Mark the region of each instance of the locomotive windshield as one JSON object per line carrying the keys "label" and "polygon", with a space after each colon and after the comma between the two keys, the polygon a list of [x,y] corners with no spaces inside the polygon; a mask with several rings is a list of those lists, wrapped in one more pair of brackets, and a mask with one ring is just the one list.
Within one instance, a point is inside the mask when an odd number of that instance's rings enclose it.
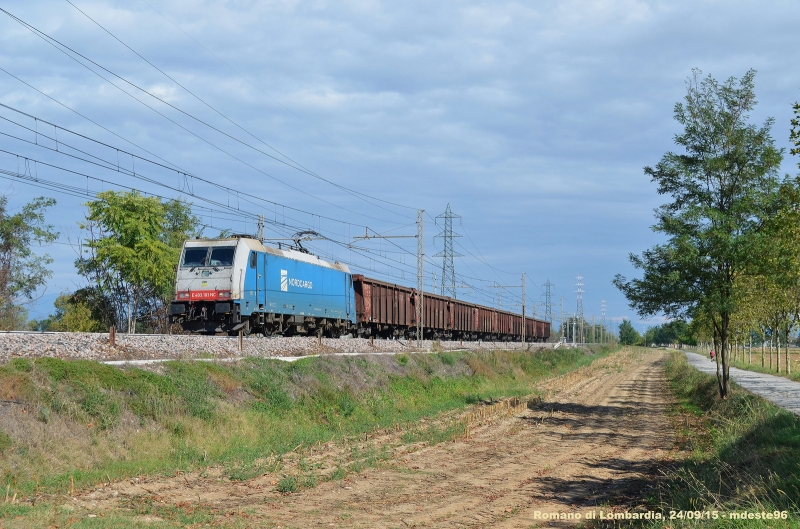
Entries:
{"label": "locomotive windshield", "polygon": [[183,260],[181,266],[185,268],[203,267],[206,266],[223,267],[232,266],[235,252],[235,245],[228,247],[189,247],[185,248]]}
{"label": "locomotive windshield", "polygon": [[205,266],[209,248],[207,247],[188,247],[185,249],[182,267],[198,267]]}
{"label": "locomotive windshield", "polygon": [[222,266],[224,267],[233,265],[233,260],[235,251],[235,247],[212,247],[209,263],[210,266]]}

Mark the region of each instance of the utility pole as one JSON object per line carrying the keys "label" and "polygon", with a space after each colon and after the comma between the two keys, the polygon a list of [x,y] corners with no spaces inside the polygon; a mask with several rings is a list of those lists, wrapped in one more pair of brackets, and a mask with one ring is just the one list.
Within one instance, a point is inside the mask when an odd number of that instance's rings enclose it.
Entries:
{"label": "utility pole", "polygon": [[584,336],[583,327],[584,313],[583,304],[583,300],[582,296],[583,292],[583,277],[579,275],[576,277],[577,297],[576,318],[579,318],[579,329],[580,333],[581,341],[583,341],[583,334]]}
{"label": "utility pole", "polygon": [[453,238],[461,235],[453,233],[452,222],[453,218],[461,218],[459,215],[453,214],[448,203],[445,213],[435,217],[444,219],[444,227],[442,232],[436,236],[444,239],[444,250],[433,257],[443,257],[441,285],[441,294],[445,296],[449,294],[455,300],[457,296],[456,291],[454,266],[453,257],[461,257],[461,254],[455,254],[453,247]]}
{"label": "utility pole", "polygon": [[606,311],[606,303],[605,299],[602,299],[601,302],[601,343],[605,343],[604,332],[605,334],[605,329],[606,321],[605,323]]}
{"label": "utility pole", "polygon": [[424,226],[424,210],[419,209],[417,217],[417,290],[418,302],[416,306],[416,322],[417,330],[416,335],[418,345],[422,338],[424,330],[424,325],[423,321],[424,315]]}
{"label": "utility pole", "polygon": [[595,316],[593,313],[592,318],[592,343],[595,343],[596,341],[596,333],[595,320]]}
{"label": "utility pole", "polygon": [[560,338],[564,338],[564,321],[563,300],[563,296],[564,295],[560,296]]}
{"label": "utility pole", "polygon": [[[362,240],[367,241],[371,239],[408,238],[417,238],[417,299],[415,315],[416,316],[417,340],[421,340],[424,328],[424,254],[424,210],[420,209],[417,212],[417,235],[380,235],[374,232],[370,235],[368,226],[365,230],[365,236],[354,236],[354,241],[347,245],[349,247],[353,246],[355,240]],[[260,220],[263,220],[263,216],[260,216]]]}
{"label": "utility pole", "polygon": [[574,347],[576,344],[575,338],[576,338],[575,332],[576,330],[576,322],[575,318],[573,318],[572,325],[572,343]]}
{"label": "utility pole", "polygon": [[[523,342],[525,339],[525,320],[524,320],[526,312],[525,310],[526,300],[526,274],[523,272],[522,277],[521,285],[500,285],[495,282],[494,281],[494,285],[489,286],[488,288],[493,288],[502,289],[507,291],[508,288],[522,288],[522,309],[523,325],[522,334]],[[498,292],[498,308],[502,308],[502,292]]]}
{"label": "utility pole", "polygon": [[522,276],[522,329],[521,333],[522,337],[522,342],[525,343],[526,341],[526,293],[526,275],[523,271]]}

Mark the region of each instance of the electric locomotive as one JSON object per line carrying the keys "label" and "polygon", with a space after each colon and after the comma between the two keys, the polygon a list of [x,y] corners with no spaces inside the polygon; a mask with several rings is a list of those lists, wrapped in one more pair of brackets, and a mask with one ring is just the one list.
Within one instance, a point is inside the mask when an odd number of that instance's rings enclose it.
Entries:
{"label": "electric locomotive", "polygon": [[330,263],[308,253],[294,249],[285,250],[264,246],[259,240],[244,236],[212,240],[196,239],[184,242],[176,277],[176,295],[170,306],[170,322],[180,324],[185,331],[205,333],[261,332],[265,335],[280,334],[288,336],[296,334],[338,337],[355,329],[355,308],[353,280],[348,267],[338,262]]}

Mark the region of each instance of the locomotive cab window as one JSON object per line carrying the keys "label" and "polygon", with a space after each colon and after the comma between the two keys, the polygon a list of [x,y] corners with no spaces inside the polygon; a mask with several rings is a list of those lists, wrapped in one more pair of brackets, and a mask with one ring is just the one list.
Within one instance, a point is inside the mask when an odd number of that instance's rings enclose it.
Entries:
{"label": "locomotive cab window", "polygon": [[250,268],[256,269],[257,259],[257,253],[255,252],[251,252],[250,255]]}
{"label": "locomotive cab window", "polygon": [[209,266],[225,267],[232,266],[235,251],[235,247],[212,247],[209,262]]}
{"label": "locomotive cab window", "polygon": [[209,247],[186,247],[184,253],[183,261],[181,265],[183,267],[200,267],[205,266],[206,260],[208,253]]}

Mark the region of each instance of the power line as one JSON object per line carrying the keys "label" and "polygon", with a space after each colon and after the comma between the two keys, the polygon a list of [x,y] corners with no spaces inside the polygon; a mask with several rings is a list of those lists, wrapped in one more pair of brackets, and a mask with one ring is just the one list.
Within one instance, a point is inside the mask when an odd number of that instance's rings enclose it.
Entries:
{"label": "power line", "polygon": [[[259,152],[295,169],[315,177],[356,197],[367,198],[400,207],[410,209],[415,208],[398,204],[353,190],[329,180],[312,171],[262,140],[218,110],[143,56],[82,10],[69,0],[65,0],[72,6],[114,39],[185,91],[193,97],[252,138],[274,151],[294,164],[294,166],[256,149]],[[184,112],[187,115],[223,134],[225,133]],[[399,214],[390,210],[385,210],[395,214]]]}
{"label": "power line", "polygon": [[[343,145],[317,128],[287,107],[226,62],[185,31],[162,13],[145,0],[141,0],[154,11],[196,44],[205,51],[253,87],[297,119],[339,147],[367,163],[369,162]],[[405,208],[410,208],[412,207],[385,201],[390,204]]]}
{"label": "power line", "polygon": [[64,50],[65,49],[100,68],[116,78],[162,103],[237,142],[295,169],[315,177],[319,176],[312,173],[291,165],[226,133],[173,105],[106,68],[15,16],[0,7],[2,11],[59,51],[139,103],[186,132],[208,145],[259,173],[298,192],[332,206],[364,217],[391,223],[395,222],[377,218],[345,207],[323,199],[288,183],[238,157],[219,146],[197,134],[120,87]]}
{"label": "power line", "polygon": [[[21,114],[29,118],[48,125],[91,142],[139,160],[178,174],[178,175],[208,184],[226,192],[258,200],[264,203],[343,224],[366,228],[366,226],[357,224],[295,208],[226,186],[220,184],[178,168],[173,168],[160,163],[87,136],[29,114],[7,105],[0,103],[0,106]],[[123,173],[136,178],[143,178],[141,172],[130,171],[111,161],[106,160],[75,147],[66,142],[24,125],[0,115],[0,118],[19,127],[35,134],[37,138],[36,142],[1,132],[0,133],[24,142],[96,165],[100,165],[106,169]],[[103,164],[84,159],[62,151],[38,143],[38,136],[45,138],[95,159],[103,162]],[[194,196],[193,192],[166,186],[176,191]],[[149,182],[158,185],[164,184],[153,180]]]}

